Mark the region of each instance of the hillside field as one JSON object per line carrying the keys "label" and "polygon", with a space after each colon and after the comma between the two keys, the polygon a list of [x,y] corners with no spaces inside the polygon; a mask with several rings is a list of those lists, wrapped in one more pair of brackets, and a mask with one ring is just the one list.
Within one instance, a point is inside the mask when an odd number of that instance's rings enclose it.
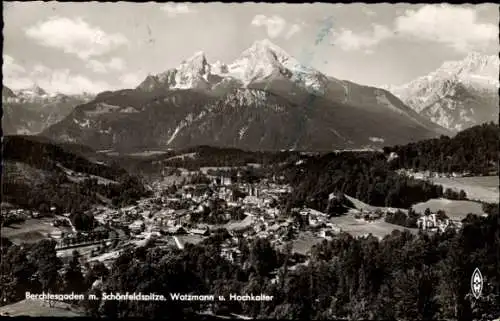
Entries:
{"label": "hillside field", "polygon": [[436,212],[439,210],[443,210],[447,215],[451,219],[460,221],[466,217],[470,213],[478,215],[488,215],[483,211],[481,203],[470,201],[464,201],[450,200],[442,198],[440,199],[432,199],[425,202],[419,203],[414,205],[413,208],[417,213],[423,213],[428,207],[432,212]]}
{"label": "hillside field", "polygon": [[499,176],[477,176],[475,177],[447,178],[448,177],[432,178],[431,181],[435,184],[443,185],[443,188],[450,188],[459,192],[462,188],[466,193],[469,200],[477,200],[492,203],[499,203]]}

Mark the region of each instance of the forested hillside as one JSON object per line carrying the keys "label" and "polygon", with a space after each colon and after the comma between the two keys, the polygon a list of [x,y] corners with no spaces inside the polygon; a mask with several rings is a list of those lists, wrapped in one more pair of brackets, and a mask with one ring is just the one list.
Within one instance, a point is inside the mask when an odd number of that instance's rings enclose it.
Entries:
{"label": "forested hillside", "polygon": [[301,166],[290,166],[284,173],[294,189],[289,200],[289,206],[298,206],[305,205],[324,212],[328,206],[329,193],[341,193],[349,195],[371,205],[407,208],[413,204],[442,196],[443,192],[442,187],[400,175],[391,170],[384,156],[380,153],[370,153],[345,152],[341,153],[334,153],[310,159]]}
{"label": "forested hillside", "polygon": [[405,145],[384,148],[385,155],[389,155],[391,152],[395,152],[398,156],[391,164],[396,168],[411,168],[421,170],[428,170],[447,173],[458,172],[469,172],[475,175],[498,175],[498,171],[500,131],[499,125],[492,122],[481,125],[475,126],[460,132],[455,137],[441,136],[440,138],[425,140]]}
{"label": "forested hillside", "polygon": [[[420,170],[428,170],[451,173],[456,172],[468,172],[474,175],[490,175],[498,173],[498,156],[499,128],[497,124],[490,123],[471,128],[459,133],[452,138],[446,136],[436,139],[427,140],[402,146],[386,147],[383,153],[367,153],[351,152],[334,153],[312,157],[306,162],[299,166],[290,165],[285,170],[287,179],[295,189],[289,200],[289,206],[297,206],[306,205],[324,211],[328,205],[328,197],[330,193],[342,193],[347,194],[371,205],[407,208],[416,203],[425,201],[429,199],[443,197],[443,188],[424,181],[397,174],[394,170],[402,168],[412,168]],[[464,199],[466,194],[449,192],[444,196],[451,199]],[[395,153],[399,156],[392,160],[388,159],[391,153]]]}
{"label": "forested hillside", "polygon": [[[127,172],[123,168],[108,166],[90,161],[84,157],[74,153],[71,149],[76,149],[75,144],[71,147],[64,145],[59,145],[43,137],[33,136],[6,136],[3,140],[3,160],[19,161],[39,169],[48,171],[55,170],[60,165],[68,169],[75,171],[98,176],[114,180],[122,176],[126,176]],[[82,151],[89,150],[88,147],[82,146],[78,149]]]}
{"label": "forested hillside", "polygon": [[76,212],[88,209],[94,204],[101,203],[105,198],[116,205],[133,202],[147,193],[139,179],[130,175],[123,169],[115,165],[107,165],[90,161],[82,156],[73,153],[43,138],[27,136],[6,136],[3,142],[2,186],[3,190],[2,200],[26,208],[46,212],[52,207],[56,208],[56,212]]}

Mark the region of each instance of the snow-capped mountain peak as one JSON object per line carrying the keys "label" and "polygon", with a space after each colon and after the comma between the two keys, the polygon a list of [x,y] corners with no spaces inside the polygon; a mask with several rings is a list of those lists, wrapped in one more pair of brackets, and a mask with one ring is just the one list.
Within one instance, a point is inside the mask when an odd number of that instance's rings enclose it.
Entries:
{"label": "snow-capped mountain peak", "polygon": [[302,64],[294,57],[268,39],[256,41],[231,63],[227,64],[218,61],[213,64],[208,63],[204,53],[200,51],[182,62],[179,67],[167,71],[157,76],[148,76],[138,88],[149,91],[159,88],[170,89],[204,89],[209,90],[222,87],[235,82],[242,87],[247,87],[251,84],[261,83],[276,78],[287,79],[312,92],[322,92],[327,77],[315,70]]}
{"label": "snow-capped mountain peak", "polygon": [[494,55],[487,55],[477,52],[472,52],[468,54],[464,60],[466,62],[469,64],[481,65],[482,66],[493,63],[498,60],[498,56]]}
{"label": "snow-capped mountain peak", "polygon": [[284,51],[267,40],[255,41],[252,46],[245,50],[233,63],[228,66],[228,71],[229,75],[243,82],[244,85],[248,85],[253,81],[262,80],[270,76],[275,70],[279,70],[280,66],[279,58],[285,57]]}
{"label": "snow-capped mountain peak", "polygon": [[34,97],[32,96],[44,97],[50,95],[45,90],[37,85],[33,85],[33,86],[28,88],[22,89],[17,91],[17,94],[23,96],[29,96]]}
{"label": "snow-capped mountain peak", "polygon": [[492,55],[486,55],[476,52],[469,53],[463,60],[449,61],[445,62],[437,71],[438,74],[446,74],[455,76],[463,79],[471,77],[477,77],[490,78],[495,81],[498,81],[498,73],[499,63],[498,56]]}
{"label": "snow-capped mountain peak", "polygon": [[294,57],[278,46],[274,44],[268,39],[264,39],[255,42],[236,59],[233,63],[228,66],[228,71],[231,76],[240,80],[243,84],[247,86],[252,83],[261,82],[265,81],[271,77],[277,77],[286,78],[309,91],[316,92],[321,92],[324,90],[323,86],[326,80],[326,76],[315,70],[302,64]]}
{"label": "snow-capped mountain peak", "polygon": [[434,92],[438,83],[446,86],[453,82],[459,82],[475,87],[481,86],[491,87],[498,86],[499,63],[498,56],[481,54],[477,52],[471,52],[464,59],[444,62],[437,70],[432,72],[427,75],[418,78],[406,84],[399,86],[386,86],[398,96],[408,99],[414,95],[413,91],[424,92]]}
{"label": "snow-capped mountain peak", "polygon": [[401,86],[386,86],[390,91],[417,112],[425,115],[438,124],[451,130],[458,131],[486,121],[497,119],[498,108],[499,68],[499,56],[484,54],[472,51],[461,60],[446,61],[436,70]]}
{"label": "snow-capped mountain peak", "polygon": [[179,71],[195,73],[202,75],[206,74],[210,72],[210,66],[207,61],[205,54],[203,51],[198,51],[192,56],[188,59],[182,62],[181,65],[177,68]]}
{"label": "snow-capped mountain peak", "polygon": [[141,90],[150,91],[158,89],[206,89],[210,87],[209,81],[209,77],[211,74],[211,67],[207,60],[204,51],[198,51],[186,60],[183,60],[177,68],[173,68],[157,75],[148,75],[142,83],[137,88]]}
{"label": "snow-capped mountain peak", "polygon": [[79,95],[71,95],[54,92],[49,92],[36,85],[31,87],[18,90],[13,90],[3,85],[2,98],[4,116],[2,120],[2,125],[5,133],[14,134],[28,134],[30,135],[39,133],[46,128],[60,121],[68,115],[77,106],[92,100],[94,96],[84,92]]}
{"label": "snow-capped mountain peak", "polygon": [[201,88],[207,87],[208,77],[210,74],[210,65],[207,61],[204,51],[198,51],[192,56],[188,59],[182,62],[180,66],[176,68],[175,79],[175,84],[171,87],[178,89],[185,89],[203,87]]}
{"label": "snow-capped mountain peak", "polygon": [[49,92],[39,86],[35,84],[32,86],[27,88],[12,90],[5,86],[3,86],[4,89],[2,95],[3,101],[22,103],[42,103],[46,104],[53,103],[59,103],[66,100],[75,99],[79,101],[88,101],[94,98],[95,94],[91,94],[85,91],[79,94],[65,94],[58,92]]}
{"label": "snow-capped mountain peak", "polygon": [[35,94],[40,96],[47,95],[48,95],[47,91],[46,91],[42,88],[36,85],[34,85],[31,89],[31,91]]}
{"label": "snow-capped mountain peak", "polygon": [[264,55],[268,56],[269,55],[275,60],[279,61],[281,63],[286,60],[290,58],[290,55],[284,50],[280,47],[274,44],[268,39],[259,40],[254,42],[249,48],[242,53],[242,56],[246,56],[253,55],[257,56]]}
{"label": "snow-capped mountain peak", "polygon": [[217,61],[211,65],[211,72],[214,74],[219,75],[223,75],[228,73],[228,66],[218,60],[219,61]]}

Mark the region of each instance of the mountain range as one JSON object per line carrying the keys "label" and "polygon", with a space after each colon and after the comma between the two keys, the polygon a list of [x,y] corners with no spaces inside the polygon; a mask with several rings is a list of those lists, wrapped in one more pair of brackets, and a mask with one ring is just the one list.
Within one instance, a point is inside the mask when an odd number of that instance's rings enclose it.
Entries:
{"label": "mountain range", "polygon": [[87,103],[77,106],[66,118],[43,131],[42,135],[61,141],[85,144],[97,149],[113,149],[125,151],[133,149],[162,148],[184,148],[197,145],[209,145],[219,147],[232,147],[250,150],[299,150],[322,151],[335,149],[378,148],[388,144],[400,144],[438,136],[449,132],[407,106],[387,90],[361,85],[331,77],[301,63],[268,40],[261,40],[254,43],[233,62],[229,64],[218,62],[210,64],[203,52],[198,52],[177,67],[156,75],[149,75],[137,88],[103,92]]}
{"label": "mountain range", "polygon": [[2,128],[4,135],[11,134],[17,134],[32,135],[40,133],[51,125],[60,121],[70,114],[75,107],[92,99],[92,95],[85,93],[78,95],[66,95],[58,93],[50,94],[38,86],[33,87],[16,91],[12,90],[4,85],[2,91],[2,105],[3,111],[2,124]]}
{"label": "mountain range", "polygon": [[421,115],[427,118],[451,131],[456,132],[490,121],[498,121],[499,105],[499,56],[485,55],[474,52],[467,55],[463,60],[446,62],[437,70],[401,86],[387,86],[386,88]]}

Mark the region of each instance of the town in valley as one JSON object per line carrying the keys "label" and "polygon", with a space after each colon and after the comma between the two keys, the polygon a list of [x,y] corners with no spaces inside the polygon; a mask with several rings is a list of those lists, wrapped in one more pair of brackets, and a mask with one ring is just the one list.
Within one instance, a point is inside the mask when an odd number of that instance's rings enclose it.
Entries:
{"label": "town in valley", "polygon": [[54,2],[4,2],[0,246],[0,316],[184,319],[398,320],[500,321],[499,126],[498,4],[340,4],[318,3],[288,4],[256,3],[69,3]]}

